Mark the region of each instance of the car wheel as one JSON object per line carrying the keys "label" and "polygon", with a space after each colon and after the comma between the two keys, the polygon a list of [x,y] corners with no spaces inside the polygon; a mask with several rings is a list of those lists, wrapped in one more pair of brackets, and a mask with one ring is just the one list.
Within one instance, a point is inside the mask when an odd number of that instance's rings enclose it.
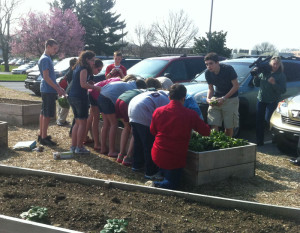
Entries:
{"label": "car wheel", "polygon": [[41,96],[41,93],[39,91],[35,91],[34,94],[38,96]]}
{"label": "car wheel", "polygon": [[287,154],[293,154],[297,153],[297,144],[291,142],[281,137],[277,137],[279,138],[276,138],[276,142],[277,148],[278,148],[280,152]]}
{"label": "car wheel", "polygon": [[23,71],[22,74],[26,74],[26,71]]}

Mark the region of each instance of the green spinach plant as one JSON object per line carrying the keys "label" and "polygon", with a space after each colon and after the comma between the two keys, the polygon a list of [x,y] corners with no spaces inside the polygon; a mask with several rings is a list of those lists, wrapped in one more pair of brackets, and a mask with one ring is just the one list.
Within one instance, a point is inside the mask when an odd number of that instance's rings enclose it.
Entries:
{"label": "green spinach plant", "polygon": [[36,222],[41,223],[49,224],[48,215],[48,209],[43,207],[35,206],[31,206],[31,210],[30,208],[27,212],[24,212],[19,216],[23,219]]}
{"label": "green spinach plant", "polygon": [[99,232],[101,233],[125,233],[127,232],[128,220],[122,219],[109,219],[108,221],[107,219],[107,224],[105,224],[104,228]]}
{"label": "green spinach plant", "polygon": [[243,139],[232,138],[227,136],[222,132],[212,131],[210,136],[202,136],[196,132],[193,132],[189,143],[189,148],[190,150],[199,152],[206,151],[215,150],[234,147],[243,146],[248,144],[248,141]]}

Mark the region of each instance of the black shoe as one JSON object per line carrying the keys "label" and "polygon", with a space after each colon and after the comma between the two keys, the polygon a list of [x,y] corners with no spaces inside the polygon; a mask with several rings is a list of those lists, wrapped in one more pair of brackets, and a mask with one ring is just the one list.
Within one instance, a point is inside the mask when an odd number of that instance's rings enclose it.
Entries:
{"label": "black shoe", "polygon": [[58,144],[50,139],[51,138],[46,137],[46,138],[40,140],[40,143],[43,145],[51,146],[55,146]]}
{"label": "black shoe", "polygon": [[[41,136],[39,134],[38,136],[38,142],[42,141],[41,140]],[[52,137],[50,135],[45,138],[51,139]]]}
{"label": "black shoe", "polygon": [[290,159],[290,161],[292,164],[300,166],[300,157],[296,157],[298,158],[294,158]]}
{"label": "black shoe", "polygon": [[70,122],[66,121],[63,123],[58,122],[57,125],[60,126],[65,126],[70,124],[68,123]]}

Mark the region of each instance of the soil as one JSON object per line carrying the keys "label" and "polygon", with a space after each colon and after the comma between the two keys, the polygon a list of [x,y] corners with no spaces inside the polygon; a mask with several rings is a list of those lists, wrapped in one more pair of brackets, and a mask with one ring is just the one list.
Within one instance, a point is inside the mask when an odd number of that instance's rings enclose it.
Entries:
{"label": "soil", "polygon": [[[51,178],[45,178],[6,176],[0,175],[0,214],[17,217],[23,212],[29,210],[31,206],[40,206],[48,208],[50,225],[86,232],[100,232],[108,219],[125,218],[129,220],[128,232],[300,232],[299,222],[246,212],[239,210],[230,210],[211,207],[172,196],[166,196],[124,191],[92,186],[87,186],[71,183],[70,184]],[[60,145],[54,148],[45,147],[43,152],[29,151],[16,151],[12,149],[18,141],[37,140],[38,125],[32,125],[20,127],[9,125],[8,130],[8,148],[0,148],[0,163],[5,165],[36,169],[69,174],[143,185],[146,181],[141,173],[133,173],[130,168],[118,164],[114,159],[101,154],[93,149],[93,144],[88,145],[92,154],[88,156],[83,156],[70,160],[53,160],[52,152],[57,151],[68,151],[70,146],[69,129],[70,125],[58,127],[53,120],[50,124],[49,133]],[[257,148],[256,175],[248,180],[232,178],[219,182],[193,187],[183,184],[180,190],[184,191],[269,204],[300,208],[300,185],[299,181],[300,167],[291,165],[288,155]],[[37,97],[0,87],[0,94],[1,98],[36,101],[40,101],[40,97]],[[72,114],[69,114],[68,121],[72,122]]]}
{"label": "soil", "polygon": [[33,206],[47,207],[48,211],[48,218],[51,225],[57,226],[74,230],[86,232],[100,232],[108,219],[125,219],[129,221],[128,232],[246,232],[300,232],[300,222],[272,217],[239,210],[233,210],[210,207],[195,202],[172,196],[167,196],[137,192],[129,192],[107,187],[87,186],[76,183],[70,183],[49,177],[0,175],[0,212],[2,214],[19,218],[21,213],[27,211]]}

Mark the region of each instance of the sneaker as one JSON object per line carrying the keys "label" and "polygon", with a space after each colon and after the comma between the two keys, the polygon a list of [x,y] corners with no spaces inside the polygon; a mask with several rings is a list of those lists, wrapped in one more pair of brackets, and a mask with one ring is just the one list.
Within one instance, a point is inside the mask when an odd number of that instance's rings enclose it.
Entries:
{"label": "sneaker", "polygon": [[76,146],[71,146],[70,149],[71,152],[74,153],[75,153]]}
{"label": "sneaker", "polygon": [[119,163],[122,163],[124,158],[125,157],[127,156],[122,155],[124,154],[119,153],[116,161]]}
{"label": "sneaker", "polygon": [[[38,137],[37,141],[40,142],[41,140],[41,136],[39,134]],[[51,136],[49,135],[47,136],[46,137],[46,138],[51,139]]]}
{"label": "sneaker", "polygon": [[131,168],[133,172],[143,172],[144,171],[144,167],[136,168],[133,167]]}
{"label": "sneaker", "polygon": [[40,142],[42,145],[51,146],[56,146],[57,144],[57,143],[53,141],[48,137],[44,138],[45,139],[41,138],[40,140]]}
{"label": "sneaker", "polygon": [[63,122],[64,123],[60,122],[57,122],[57,125],[60,126],[65,126],[69,124],[69,122],[67,121]]}
{"label": "sneaker", "polygon": [[153,175],[146,175],[145,173],[144,177],[145,179],[154,180],[162,180],[165,178],[160,174],[162,173],[158,172]]}
{"label": "sneaker", "polygon": [[132,157],[126,156],[123,158],[122,164],[125,166],[131,166],[132,164]]}
{"label": "sneaker", "polygon": [[151,187],[155,187],[154,181],[150,180],[151,181],[147,181],[145,184],[146,186]]}
{"label": "sneaker", "polygon": [[90,154],[90,151],[88,150],[84,147],[78,148],[80,147],[76,147],[75,152],[75,154]]}

